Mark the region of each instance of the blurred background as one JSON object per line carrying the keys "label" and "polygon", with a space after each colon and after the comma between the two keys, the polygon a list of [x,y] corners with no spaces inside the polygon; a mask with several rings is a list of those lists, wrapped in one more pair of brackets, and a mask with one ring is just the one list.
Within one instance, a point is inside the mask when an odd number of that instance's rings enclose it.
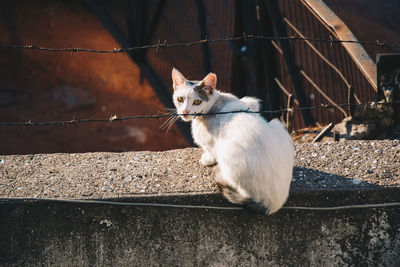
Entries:
{"label": "blurred background", "polygon": [[[242,39],[196,45],[154,49],[142,49],[127,53],[85,53],[54,52],[0,47],[0,122],[51,121],[91,118],[103,118],[155,114],[172,107],[170,73],[173,65],[190,79],[201,79],[210,71],[218,75],[218,89],[234,93],[239,96],[252,95],[263,99],[263,109],[274,110],[287,107],[288,94],[295,94],[295,107],[312,106],[329,103],[344,104],[347,100],[348,81],[353,87],[357,98],[361,103],[377,100],[377,87],[369,73],[360,67],[365,61],[358,62],[342,45],[319,42],[312,43],[344,76],[346,81],[338,77],[338,72],[326,65],[318,54],[303,41],[290,41],[246,40]],[[106,1],[17,0],[0,2],[0,44],[30,45],[57,48],[73,48],[111,49],[161,43],[182,43],[201,40],[240,36],[244,33],[265,36],[301,36],[325,39],[340,38],[340,27],[333,30],[324,19],[327,14],[316,13],[315,2],[324,4],[344,23],[339,25],[348,28],[358,40],[369,41],[384,40],[388,43],[400,43],[400,25],[397,21],[400,4],[397,0],[376,1],[372,0],[333,0],[317,1],[283,0],[276,1],[212,0],[186,1],[182,0]],[[150,150],[164,150],[192,146],[189,126],[181,123],[167,131],[159,128],[165,120],[140,119],[121,122],[79,124],[75,126],[0,126],[0,154]],[[293,124],[294,130],[340,121],[348,115],[346,110],[333,109],[295,113]],[[377,53],[399,53],[399,48],[383,48],[365,45],[365,50],[374,63]],[[300,76],[287,65],[292,65],[303,71]],[[283,114],[266,115],[268,119]],[[284,53],[289,53],[292,57],[286,58]]]}

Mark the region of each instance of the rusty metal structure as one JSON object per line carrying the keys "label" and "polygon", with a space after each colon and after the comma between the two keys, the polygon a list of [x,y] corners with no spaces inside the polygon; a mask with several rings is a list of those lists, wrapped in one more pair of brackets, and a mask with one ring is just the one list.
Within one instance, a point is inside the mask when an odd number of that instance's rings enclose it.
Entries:
{"label": "rusty metal structure", "polygon": [[[191,79],[200,79],[212,71],[218,75],[218,88],[223,91],[230,91],[239,96],[250,95],[263,99],[263,109],[276,110],[288,106],[289,95],[294,95],[294,107],[307,107],[327,104],[336,105],[377,101],[376,65],[359,43],[336,43],[301,40],[285,40],[275,41],[243,38],[242,40],[213,43],[205,43],[197,46],[175,47],[137,51],[129,54],[132,60],[141,68],[142,74],[151,84],[165,107],[172,107],[170,72],[174,65]],[[350,30],[329,8],[322,0],[234,0],[211,1],[205,0],[187,1],[181,0],[117,1],[85,0],[86,4],[110,32],[123,48],[152,43],[192,41],[230,36],[242,36],[248,34],[264,36],[293,36],[329,40],[357,40]],[[351,108],[336,108],[338,109],[302,110],[286,117],[293,117],[292,128],[297,129],[319,124],[337,123],[351,113]],[[185,137],[190,140],[189,127],[180,124],[179,127]]]}
{"label": "rusty metal structure", "polygon": [[[295,59],[295,63],[301,76],[302,86],[308,101],[308,105],[313,106],[323,104],[345,104],[350,102],[363,103],[376,100],[376,66],[360,44],[344,43],[333,45],[328,43],[304,41],[305,42],[292,42],[290,46]],[[320,0],[286,1],[278,1],[283,23],[287,31],[287,35],[322,39],[357,40],[344,23]],[[339,121],[349,115],[350,111],[340,108],[335,110],[323,110],[313,111],[312,115],[315,120],[322,124]],[[281,68],[279,73],[280,77],[281,89],[288,93],[294,92],[293,83],[289,82],[293,73],[286,69],[283,58],[288,48],[282,50],[282,45],[276,44],[274,46],[280,54],[279,60]],[[301,121],[297,115],[295,123],[295,129],[307,126],[304,116]]]}

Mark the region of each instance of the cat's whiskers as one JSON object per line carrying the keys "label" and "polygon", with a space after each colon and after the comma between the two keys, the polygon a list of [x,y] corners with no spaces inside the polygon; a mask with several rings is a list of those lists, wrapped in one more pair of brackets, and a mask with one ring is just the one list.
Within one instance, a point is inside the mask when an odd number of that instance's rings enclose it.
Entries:
{"label": "cat's whiskers", "polygon": [[176,121],[177,119],[178,121],[179,116],[176,111],[176,109],[165,108],[168,110],[170,110],[171,111],[164,114],[169,115],[171,116],[159,127],[162,129],[166,129],[166,133],[164,134],[167,134],[169,130]]}

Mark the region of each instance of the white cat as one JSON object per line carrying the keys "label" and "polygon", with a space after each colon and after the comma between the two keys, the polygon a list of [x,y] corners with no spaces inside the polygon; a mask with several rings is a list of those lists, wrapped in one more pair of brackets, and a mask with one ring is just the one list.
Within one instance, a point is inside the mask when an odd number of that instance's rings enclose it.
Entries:
{"label": "white cat", "polygon": [[[192,121],[192,133],[194,140],[203,150],[200,162],[204,165],[211,165],[218,164],[219,173],[216,178],[217,184],[225,197],[231,202],[243,205],[260,212],[273,213],[283,206],[288,196],[290,184],[292,177],[294,154],[293,144],[290,136],[278,120],[266,121],[257,113],[244,112],[240,113],[212,114],[213,113],[246,110],[259,111],[259,99],[251,97],[238,98],[232,94],[220,92],[216,89],[217,77],[214,73],[210,73],[201,81],[188,81],[175,67],[172,71],[173,89],[174,87],[173,101],[178,113],[183,121]],[[196,113],[211,114],[204,116],[195,116]]]}

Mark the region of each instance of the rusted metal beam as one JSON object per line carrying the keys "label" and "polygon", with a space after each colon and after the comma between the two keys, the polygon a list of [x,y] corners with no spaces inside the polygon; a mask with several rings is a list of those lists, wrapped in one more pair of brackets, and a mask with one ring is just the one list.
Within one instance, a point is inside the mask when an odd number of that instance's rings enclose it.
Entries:
{"label": "rusted metal beam", "polygon": [[[285,93],[289,98],[291,94],[292,95],[283,85],[276,76],[274,79],[274,80],[278,86],[282,91],[284,93]],[[299,104],[298,100],[294,98],[294,102],[298,107],[299,105]]]}
{"label": "rusted metal beam", "polygon": [[[323,91],[305,72],[304,70],[300,70],[300,72],[305,79],[324,97],[327,101],[333,105],[337,106],[339,105],[335,102],[327,95]],[[277,78],[275,78],[275,81],[283,92],[287,95],[289,96],[290,94],[283,86]],[[273,41],[271,41],[271,42],[278,52],[283,55],[283,52],[277,44]],[[347,118],[347,114],[346,112],[343,108],[339,107],[338,108]]]}
{"label": "rusted metal beam", "polygon": [[324,136],[325,136],[333,129],[334,125],[335,124],[331,123],[323,129],[313,140],[312,143],[315,143],[321,141]]}
{"label": "rusted metal beam", "polygon": [[[347,88],[350,88],[352,86],[348,80],[345,77],[341,71],[324,56],[310,41],[306,40],[305,41],[305,42],[321,59],[330,67],[335,71],[345,84],[346,84]],[[299,35],[300,37],[305,38],[305,36],[290,22],[287,18],[283,18],[283,19],[287,25]],[[355,98],[360,105],[361,103],[359,99],[355,94],[354,96]]]}
{"label": "rusted metal beam", "polygon": [[[321,0],[301,0],[304,5],[314,14],[337,39],[342,40],[351,40],[358,41],[354,35],[342,20]],[[375,91],[377,91],[377,81],[376,66],[375,62],[371,59],[361,44],[353,43],[340,43],[347,51]]]}
{"label": "rusted metal beam", "polygon": [[[315,89],[332,105],[335,106],[337,106],[337,109],[340,111],[347,117],[347,114],[345,110],[339,106],[339,104],[334,101],[327,95],[322,90],[303,70],[300,71],[302,75],[314,88]],[[354,97],[354,94],[353,95]]]}

